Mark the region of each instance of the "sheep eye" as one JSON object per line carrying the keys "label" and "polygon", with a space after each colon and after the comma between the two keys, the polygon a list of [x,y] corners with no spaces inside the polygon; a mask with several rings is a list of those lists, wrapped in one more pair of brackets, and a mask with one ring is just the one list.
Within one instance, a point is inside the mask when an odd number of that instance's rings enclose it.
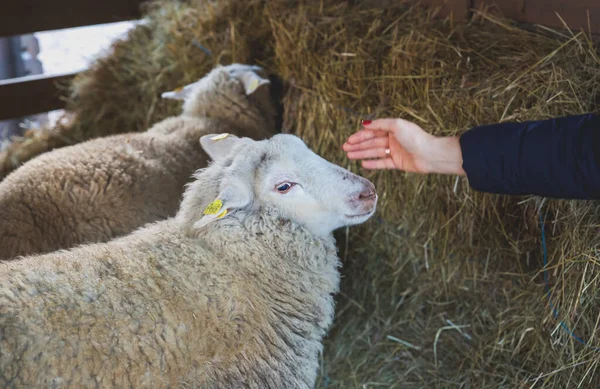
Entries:
{"label": "sheep eye", "polygon": [[284,194],[290,191],[293,186],[293,184],[291,183],[286,183],[288,182],[280,184],[276,187],[277,191],[283,194]]}

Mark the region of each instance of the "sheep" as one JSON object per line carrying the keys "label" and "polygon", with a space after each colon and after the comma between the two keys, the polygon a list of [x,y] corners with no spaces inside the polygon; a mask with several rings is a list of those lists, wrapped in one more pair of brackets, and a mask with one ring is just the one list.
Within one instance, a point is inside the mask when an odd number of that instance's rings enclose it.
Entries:
{"label": "sheep", "polygon": [[227,388],[302,389],[314,387],[323,340],[333,320],[334,298],[339,288],[339,259],[333,230],[360,224],[375,214],[378,197],[373,183],[318,156],[297,136],[283,133],[261,141],[232,135],[212,141],[213,133],[202,137],[200,142],[212,159],[208,166],[198,171],[186,187],[180,208],[174,217],[148,224],[125,236],[107,242],[89,244],[0,264],[0,388],[174,388],[223,389]]}
{"label": "sheep", "polygon": [[96,139],[48,152],[29,161],[8,176],[0,184],[0,260],[14,259],[20,256],[45,253],[85,243],[103,242],[128,233],[145,224],[172,216],[177,212],[185,184],[190,181],[195,170],[207,165],[208,157],[198,143],[202,134],[227,132],[256,139],[264,139],[276,133],[276,107],[270,92],[271,81],[263,76],[264,70],[257,66],[233,64],[228,66],[218,66],[198,81],[177,90],[163,93],[162,98],[184,100],[182,114],[158,122],[144,133],[130,133]]}

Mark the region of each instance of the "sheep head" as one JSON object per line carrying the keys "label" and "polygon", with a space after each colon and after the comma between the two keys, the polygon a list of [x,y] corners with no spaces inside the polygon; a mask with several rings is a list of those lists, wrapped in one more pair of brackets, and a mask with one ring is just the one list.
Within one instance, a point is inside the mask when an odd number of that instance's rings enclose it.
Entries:
{"label": "sheep head", "polygon": [[210,205],[199,211],[205,211],[195,220],[194,227],[201,228],[224,217],[234,217],[237,211],[251,212],[263,208],[273,209],[282,217],[302,225],[313,234],[319,236],[326,236],[341,227],[363,223],[375,213],[378,197],[374,186],[370,181],[328,161],[311,151],[301,139],[293,135],[285,134],[278,134],[268,139],[257,141],[226,134],[211,134],[202,137],[200,142],[203,148],[213,160],[213,164],[197,176],[200,180],[203,174],[210,174],[211,168],[220,169],[216,198],[209,199]]}
{"label": "sheep head", "polygon": [[271,82],[268,78],[264,69],[258,66],[235,63],[227,66],[218,65],[213,70],[197,81],[172,91],[162,93],[161,98],[179,100],[183,101],[182,115],[196,117],[206,117],[224,120],[238,126],[260,130],[267,129],[269,136],[275,133],[275,118],[277,113],[274,100],[270,91]]}

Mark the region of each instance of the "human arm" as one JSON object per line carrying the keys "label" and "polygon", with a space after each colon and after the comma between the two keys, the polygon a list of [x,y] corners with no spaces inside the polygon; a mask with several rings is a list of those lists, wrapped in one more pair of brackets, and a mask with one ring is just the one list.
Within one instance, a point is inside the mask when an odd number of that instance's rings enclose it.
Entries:
{"label": "human arm", "polygon": [[[530,122],[489,124],[472,128],[459,137],[435,137],[427,133],[414,123],[396,119],[381,119],[365,124],[364,129],[351,136],[343,147],[350,159],[383,158],[379,160],[362,162],[363,167],[370,169],[388,168],[416,172],[466,175],[472,188],[484,192],[511,195],[538,195],[546,197],[577,199],[591,199],[600,198],[600,115],[585,114]],[[413,169],[403,168],[402,161],[415,161]],[[390,156],[385,158],[385,150],[390,147]],[[395,141],[400,144],[400,148],[394,146]]]}
{"label": "human arm", "polygon": [[[465,175],[462,165],[462,156],[458,137],[436,137],[426,132],[416,124],[402,119],[379,119],[374,121],[363,121],[364,128],[349,137],[342,147],[350,160],[362,159],[361,165],[367,169],[396,169],[416,173],[426,174],[431,173]],[[386,148],[390,150],[389,156],[385,153]]]}

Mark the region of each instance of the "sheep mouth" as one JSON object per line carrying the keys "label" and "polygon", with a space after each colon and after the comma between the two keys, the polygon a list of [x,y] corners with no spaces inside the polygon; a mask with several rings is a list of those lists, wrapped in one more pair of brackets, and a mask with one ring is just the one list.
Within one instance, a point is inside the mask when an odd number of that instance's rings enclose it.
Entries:
{"label": "sheep mouth", "polygon": [[351,219],[355,219],[367,217],[373,214],[375,210],[375,208],[374,208],[370,211],[365,213],[352,215],[345,215],[346,218]]}
{"label": "sheep mouth", "polygon": [[[377,207],[376,208],[378,198],[377,199],[377,194],[374,201],[370,202],[369,211],[358,214],[348,214],[344,215],[347,219],[351,220],[368,218],[372,216],[375,212]],[[363,211],[365,209],[365,204],[363,204],[361,208],[357,207],[358,209],[362,208]]]}

